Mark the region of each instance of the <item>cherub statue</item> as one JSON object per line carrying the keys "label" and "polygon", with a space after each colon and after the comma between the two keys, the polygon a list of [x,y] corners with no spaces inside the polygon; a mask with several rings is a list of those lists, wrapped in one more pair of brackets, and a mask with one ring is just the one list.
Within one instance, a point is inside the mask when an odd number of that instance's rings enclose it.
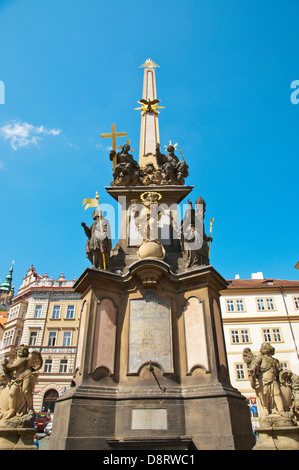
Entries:
{"label": "cherub statue", "polygon": [[16,357],[10,364],[7,359],[2,365],[4,373],[0,376],[2,390],[0,393],[0,421],[16,421],[19,426],[25,420],[34,421],[35,414],[33,408],[33,392],[35,383],[37,379],[39,369],[42,367],[43,362],[41,354],[36,351],[29,353],[28,346],[21,344],[16,350]]}
{"label": "cherub statue", "polygon": [[160,184],[162,177],[162,173],[160,169],[155,168],[155,166],[151,163],[147,163],[140,171],[140,181],[144,186]]}
{"label": "cherub statue", "polygon": [[251,385],[255,391],[260,402],[262,414],[262,418],[266,418],[270,415],[279,415],[287,418],[289,415],[288,410],[285,409],[281,387],[279,380],[279,375],[282,369],[278,360],[272,356],[275,354],[275,348],[269,343],[265,342],[261,345],[260,354],[254,355],[248,347],[243,350],[243,359],[247,366]]}

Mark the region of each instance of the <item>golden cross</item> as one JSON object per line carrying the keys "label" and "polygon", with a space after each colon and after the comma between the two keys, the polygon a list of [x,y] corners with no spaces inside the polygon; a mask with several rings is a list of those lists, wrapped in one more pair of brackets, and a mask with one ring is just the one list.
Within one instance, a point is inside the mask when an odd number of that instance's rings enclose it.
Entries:
{"label": "golden cross", "polygon": [[116,147],[116,138],[119,137],[127,136],[127,134],[126,132],[122,132],[116,133],[116,125],[114,124],[111,125],[112,132],[109,134],[101,134],[101,138],[112,138],[112,148],[115,152],[115,155],[113,159],[113,170],[115,167],[117,162]]}

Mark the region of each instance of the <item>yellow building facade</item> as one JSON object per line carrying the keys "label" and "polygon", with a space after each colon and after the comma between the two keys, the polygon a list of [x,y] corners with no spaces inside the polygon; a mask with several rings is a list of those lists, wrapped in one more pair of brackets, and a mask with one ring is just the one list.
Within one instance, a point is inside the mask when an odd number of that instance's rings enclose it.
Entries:
{"label": "yellow building facade", "polygon": [[34,406],[36,410],[44,409],[53,412],[56,399],[64,393],[71,384],[73,375],[80,318],[81,303],[80,296],[73,291],[72,287],[75,280],[70,281],[66,280],[63,274],[55,280],[46,275],[40,276],[36,272],[32,265],[27,273],[17,294],[14,298],[8,314],[8,318],[3,338],[1,352],[3,357],[12,358],[15,354],[15,350],[19,344],[25,344],[29,346],[29,351],[36,350],[42,354],[43,362],[34,391]]}

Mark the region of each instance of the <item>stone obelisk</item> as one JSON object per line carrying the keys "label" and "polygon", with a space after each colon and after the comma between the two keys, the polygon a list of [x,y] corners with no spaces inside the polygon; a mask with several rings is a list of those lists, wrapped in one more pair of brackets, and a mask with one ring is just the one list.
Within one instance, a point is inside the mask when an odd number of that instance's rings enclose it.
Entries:
{"label": "stone obelisk", "polygon": [[156,80],[155,73],[155,68],[159,66],[149,59],[140,67],[144,67],[143,87],[142,100],[138,101],[142,104],[141,121],[140,142],[139,159],[139,163],[141,167],[148,163],[153,163],[156,167],[156,160],[154,156],[156,149],[156,144],[160,142],[158,115],[159,101],[157,98]]}

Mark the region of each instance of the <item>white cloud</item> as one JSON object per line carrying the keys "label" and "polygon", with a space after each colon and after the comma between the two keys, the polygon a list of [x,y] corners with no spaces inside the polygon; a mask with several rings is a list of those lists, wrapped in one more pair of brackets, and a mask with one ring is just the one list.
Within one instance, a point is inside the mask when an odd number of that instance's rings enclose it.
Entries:
{"label": "white cloud", "polygon": [[112,146],[103,145],[100,141],[99,143],[96,143],[96,148],[99,149],[103,149],[107,151],[111,151],[112,150]]}
{"label": "white cloud", "polygon": [[74,144],[70,142],[67,142],[68,145],[73,148],[78,149],[80,148]]}
{"label": "white cloud", "polygon": [[47,129],[42,125],[38,127],[26,122],[22,123],[14,121],[1,127],[0,128],[0,135],[4,140],[8,140],[12,148],[16,150],[21,147],[26,147],[31,144],[37,145],[43,135],[50,135],[54,136],[59,135],[61,131],[57,129]]}

